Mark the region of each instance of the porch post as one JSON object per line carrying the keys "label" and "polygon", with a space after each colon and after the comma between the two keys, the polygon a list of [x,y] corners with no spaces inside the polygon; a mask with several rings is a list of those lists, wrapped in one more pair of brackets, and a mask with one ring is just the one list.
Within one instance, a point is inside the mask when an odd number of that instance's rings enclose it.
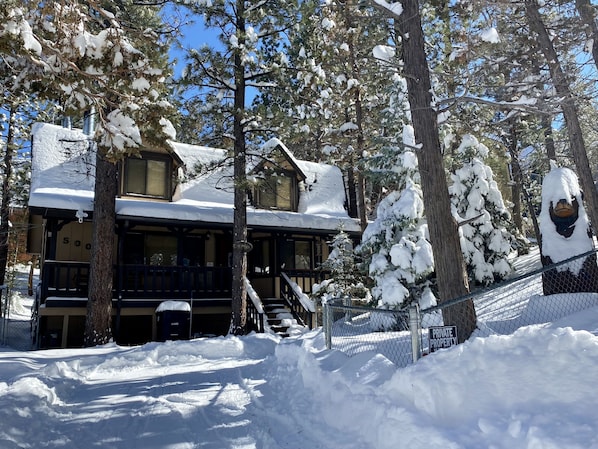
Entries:
{"label": "porch post", "polygon": [[129,227],[128,219],[124,224],[118,225],[117,230],[117,258],[116,256],[117,264],[116,270],[117,276],[116,288],[117,304],[115,320],[114,340],[118,341],[120,334],[121,319],[122,299],[123,282],[124,274],[123,258],[124,246],[124,240],[126,232]]}

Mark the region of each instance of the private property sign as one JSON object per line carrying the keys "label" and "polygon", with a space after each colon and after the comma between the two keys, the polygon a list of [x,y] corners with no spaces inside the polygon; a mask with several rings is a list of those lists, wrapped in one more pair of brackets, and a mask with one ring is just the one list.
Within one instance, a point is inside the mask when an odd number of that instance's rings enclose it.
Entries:
{"label": "private property sign", "polygon": [[450,347],[458,344],[457,331],[457,326],[437,326],[429,328],[429,353],[434,352],[439,349],[446,348]]}

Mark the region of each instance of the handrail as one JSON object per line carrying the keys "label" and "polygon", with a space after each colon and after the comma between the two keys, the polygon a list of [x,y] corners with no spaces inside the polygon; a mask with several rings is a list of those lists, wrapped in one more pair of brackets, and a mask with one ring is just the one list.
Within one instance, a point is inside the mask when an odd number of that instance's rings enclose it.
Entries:
{"label": "handrail", "polygon": [[247,318],[248,326],[252,326],[258,333],[264,333],[268,326],[265,322],[264,318],[265,314],[261,300],[259,296],[252,286],[249,280],[245,277],[244,279],[246,287],[248,299],[246,307],[247,309]]}
{"label": "handrail", "polygon": [[[226,267],[166,266],[142,265],[128,265],[114,266],[113,298],[159,298],[163,299],[174,298],[187,298],[192,294],[196,299],[207,298],[231,297],[231,269]],[[43,263],[41,278],[41,304],[48,296],[71,297],[87,298],[87,292],[89,272],[89,263],[68,261],[52,261],[48,260]]]}
{"label": "handrail", "polygon": [[314,304],[295,282],[285,273],[281,273],[281,295],[283,300],[288,304],[295,319],[301,324],[311,329],[315,328],[316,320],[316,309]]}

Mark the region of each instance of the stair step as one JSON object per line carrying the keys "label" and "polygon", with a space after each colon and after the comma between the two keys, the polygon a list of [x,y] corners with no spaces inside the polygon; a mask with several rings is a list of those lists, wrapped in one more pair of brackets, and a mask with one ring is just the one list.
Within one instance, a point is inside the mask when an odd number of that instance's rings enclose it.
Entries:
{"label": "stair step", "polygon": [[280,316],[291,317],[293,316],[291,312],[288,310],[282,309],[279,309],[271,311],[266,311],[266,316],[275,318]]}
{"label": "stair step", "polygon": [[288,306],[284,305],[286,304],[278,303],[275,303],[271,304],[267,304],[263,305],[263,308],[266,310],[280,309],[284,309],[289,310]]}
{"label": "stair step", "polygon": [[277,334],[283,337],[288,337],[289,335],[287,331],[288,331],[288,327],[284,326],[271,326],[271,330],[275,332]]}
{"label": "stair step", "polygon": [[291,334],[287,331],[292,327],[298,324],[296,320],[293,316],[289,307],[285,302],[277,298],[267,298],[261,300],[268,324],[271,330],[282,337],[287,337]]}

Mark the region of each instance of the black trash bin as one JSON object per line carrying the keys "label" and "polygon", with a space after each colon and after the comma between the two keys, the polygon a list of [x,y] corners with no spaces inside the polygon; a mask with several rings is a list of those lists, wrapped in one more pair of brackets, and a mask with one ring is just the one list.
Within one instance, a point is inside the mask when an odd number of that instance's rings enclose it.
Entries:
{"label": "black trash bin", "polygon": [[157,341],[189,339],[190,327],[190,315],[191,311],[189,303],[182,301],[165,301],[160,304],[156,310],[157,328]]}

